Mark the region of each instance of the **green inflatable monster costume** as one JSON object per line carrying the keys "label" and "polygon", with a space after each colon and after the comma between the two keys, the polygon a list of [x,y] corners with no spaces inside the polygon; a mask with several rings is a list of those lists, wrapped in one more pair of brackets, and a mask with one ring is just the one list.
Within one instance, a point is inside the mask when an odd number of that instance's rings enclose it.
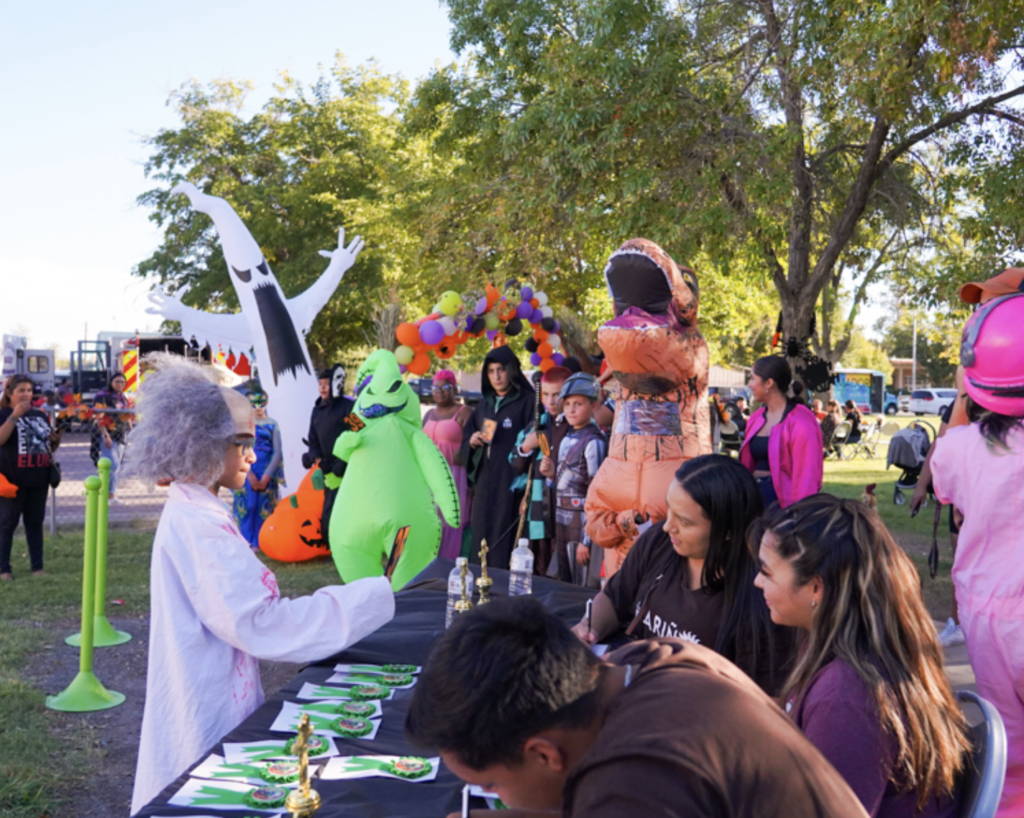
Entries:
{"label": "green inflatable monster costume", "polygon": [[332,556],[343,582],[383,575],[390,560],[396,562],[391,578],[393,590],[401,589],[437,556],[442,532],[435,501],[449,524],[457,526],[460,518],[459,499],[449,466],[440,451],[422,431],[419,398],[402,378],[394,353],[378,349],[369,356],[357,374],[357,400],[349,424],[352,430],[341,433],[334,447],[334,455],[348,463],[331,516],[329,530]]}

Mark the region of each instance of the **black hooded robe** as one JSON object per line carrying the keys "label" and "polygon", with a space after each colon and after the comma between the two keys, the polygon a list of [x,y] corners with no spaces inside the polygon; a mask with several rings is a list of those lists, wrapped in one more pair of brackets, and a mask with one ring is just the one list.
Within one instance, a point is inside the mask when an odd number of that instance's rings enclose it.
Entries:
{"label": "black hooded robe", "polygon": [[[512,492],[511,487],[517,476],[509,458],[520,432],[533,422],[535,395],[533,387],[522,373],[518,359],[506,345],[489,352],[482,367],[482,399],[464,426],[462,446],[459,453],[459,462],[466,465],[469,483],[473,490],[473,507],[471,521],[472,541],[471,562],[479,563],[480,540],[486,538],[489,548],[488,565],[503,569],[508,569],[515,540],[522,491]],[[509,392],[499,398],[487,376],[487,365],[492,362],[502,363],[506,368],[512,384]],[[483,430],[486,419],[495,420],[496,426],[491,444],[474,449],[470,445],[469,440],[474,433]]]}

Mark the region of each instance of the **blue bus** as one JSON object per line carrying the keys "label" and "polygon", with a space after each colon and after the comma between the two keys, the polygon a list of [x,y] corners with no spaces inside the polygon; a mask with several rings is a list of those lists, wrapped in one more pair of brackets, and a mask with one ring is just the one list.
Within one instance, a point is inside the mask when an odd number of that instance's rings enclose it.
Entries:
{"label": "blue bus", "polygon": [[842,405],[848,400],[853,400],[862,413],[895,415],[898,408],[897,397],[885,389],[886,376],[878,370],[835,367],[836,380],[833,386],[833,396]]}

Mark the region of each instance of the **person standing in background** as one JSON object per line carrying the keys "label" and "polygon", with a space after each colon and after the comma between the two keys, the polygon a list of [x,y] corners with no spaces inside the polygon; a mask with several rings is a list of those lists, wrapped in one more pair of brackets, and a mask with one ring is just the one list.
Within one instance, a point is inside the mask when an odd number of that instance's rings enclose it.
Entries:
{"label": "person standing in background", "polygon": [[[132,419],[128,414],[102,413],[95,419],[91,436],[90,453],[95,466],[101,457],[107,457],[111,462],[109,485],[109,499],[111,503],[120,504],[120,500],[115,497],[118,478],[118,472],[124,453],[126,438],[132,427]],[[92,405],[98,409],[130,409],[133,405],[125,393],[126,381],[124,374],[118,373],[111,377],[108,387],[96,394]]]}
{"label": "person standing in background", "polygon": [[317,462],[324,475],[325,486],[321,528],[323,539],[328,539],[330,517],[339,487],[348,464],[333,455],[334,445],[340,435],[348,429],[344,421],[353,412],[354,402],[344,395],[346,370],[340,363],[320,372],[318,387],[320,394],[312,412],[307,438],[308,450],[302,457],[302,465],[309,470]]}
{"label": "person standing in background", "polygon": [[234,516],[242,535],[254,550],[259,548],[259,536],[263,523],[275,509],[278,501],[278,488],[284,479],[282,464],[282,444],[279,424],[267,415],[267,396],[260,391],[252,391],[249,396],[249,401],[254,411],[256,424],[254,445],[255,461],[251,467],[244,487],[234,491]]}
{"label": "person standing in background", "polygon": [[25,375],[14,375],[8,379],[0,399],[0,473],[18,489],[14,498],[0,497],[0,580],[9,581],[14,579],[10,562],[14,532],[20,520],[24,522],[32,575],[43,574],[43,522],[52,466],[52,453],[60,445],[61,433],[52,431],[48,415],[32,407],[33,381]]}
{"label": "person standing in background", "polygon": [[511,490],[516,476],[508,459],[519,434],[533,420],[535,397],[534,388],[522,373],[519,361],[509,346],[499,346],[489,352],[485,358],[481,375],[483,398],[477,405],[465,426],[458,461],[466,467],[469,484],[473,487],[473,506],[471,519],[472,543],[470,561],[478,561],[481,540],[486,538],[490,551],[489,563],[503,570],[508,567],[512,550],[515,545],[516,525],[523,493]]}
{"label": "person standing in background", "polygon": [[447,525],[439,511],[442,524],[442,536],[438,554],[439,558],[455,560],[461,554],[464,528],[471,518],[471,501],[465,467],[458,464],[456,459],[462,442],[463,430],[472,412],[467,406],[457,403],[456,394],[458,386],[455,374],[449,370],[440,370],[435,374],[432,384],[432,396],[434,405],[423,418],[423,431],[439,449],[450,467],[459,498],[460,514],[460,525],[456,528]]}

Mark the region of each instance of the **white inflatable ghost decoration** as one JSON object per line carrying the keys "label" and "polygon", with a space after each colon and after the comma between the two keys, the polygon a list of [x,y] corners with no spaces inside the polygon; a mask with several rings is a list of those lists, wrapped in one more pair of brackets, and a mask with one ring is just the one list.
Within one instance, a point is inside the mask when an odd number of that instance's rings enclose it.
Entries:
{"label": "white inflatable ghost decoration", "polygon": [[161,289],[148,294],[153,306],[146,311],[181,323],[183,336],[225,351],[245,352],[252,350],[259,369],[259,380],[269,399],[268,413],[281,425],[285,478],[288,492],[296,490],[305,473],[300,460],[307,447],[302,441],[317,394],[317,380],[304,339],[306,334],[365,244],[358,236],[345,248],[343,229],[339,230],[338,250],[320,252],[331,260],[326,270],[307,291],[287,300],[254,239],[227,200],[205,194],[191,183],[177,184],[170,193],[187,195],[195,209],[212,217],[242,310],[235,314],[214,314],[190,308]]}

